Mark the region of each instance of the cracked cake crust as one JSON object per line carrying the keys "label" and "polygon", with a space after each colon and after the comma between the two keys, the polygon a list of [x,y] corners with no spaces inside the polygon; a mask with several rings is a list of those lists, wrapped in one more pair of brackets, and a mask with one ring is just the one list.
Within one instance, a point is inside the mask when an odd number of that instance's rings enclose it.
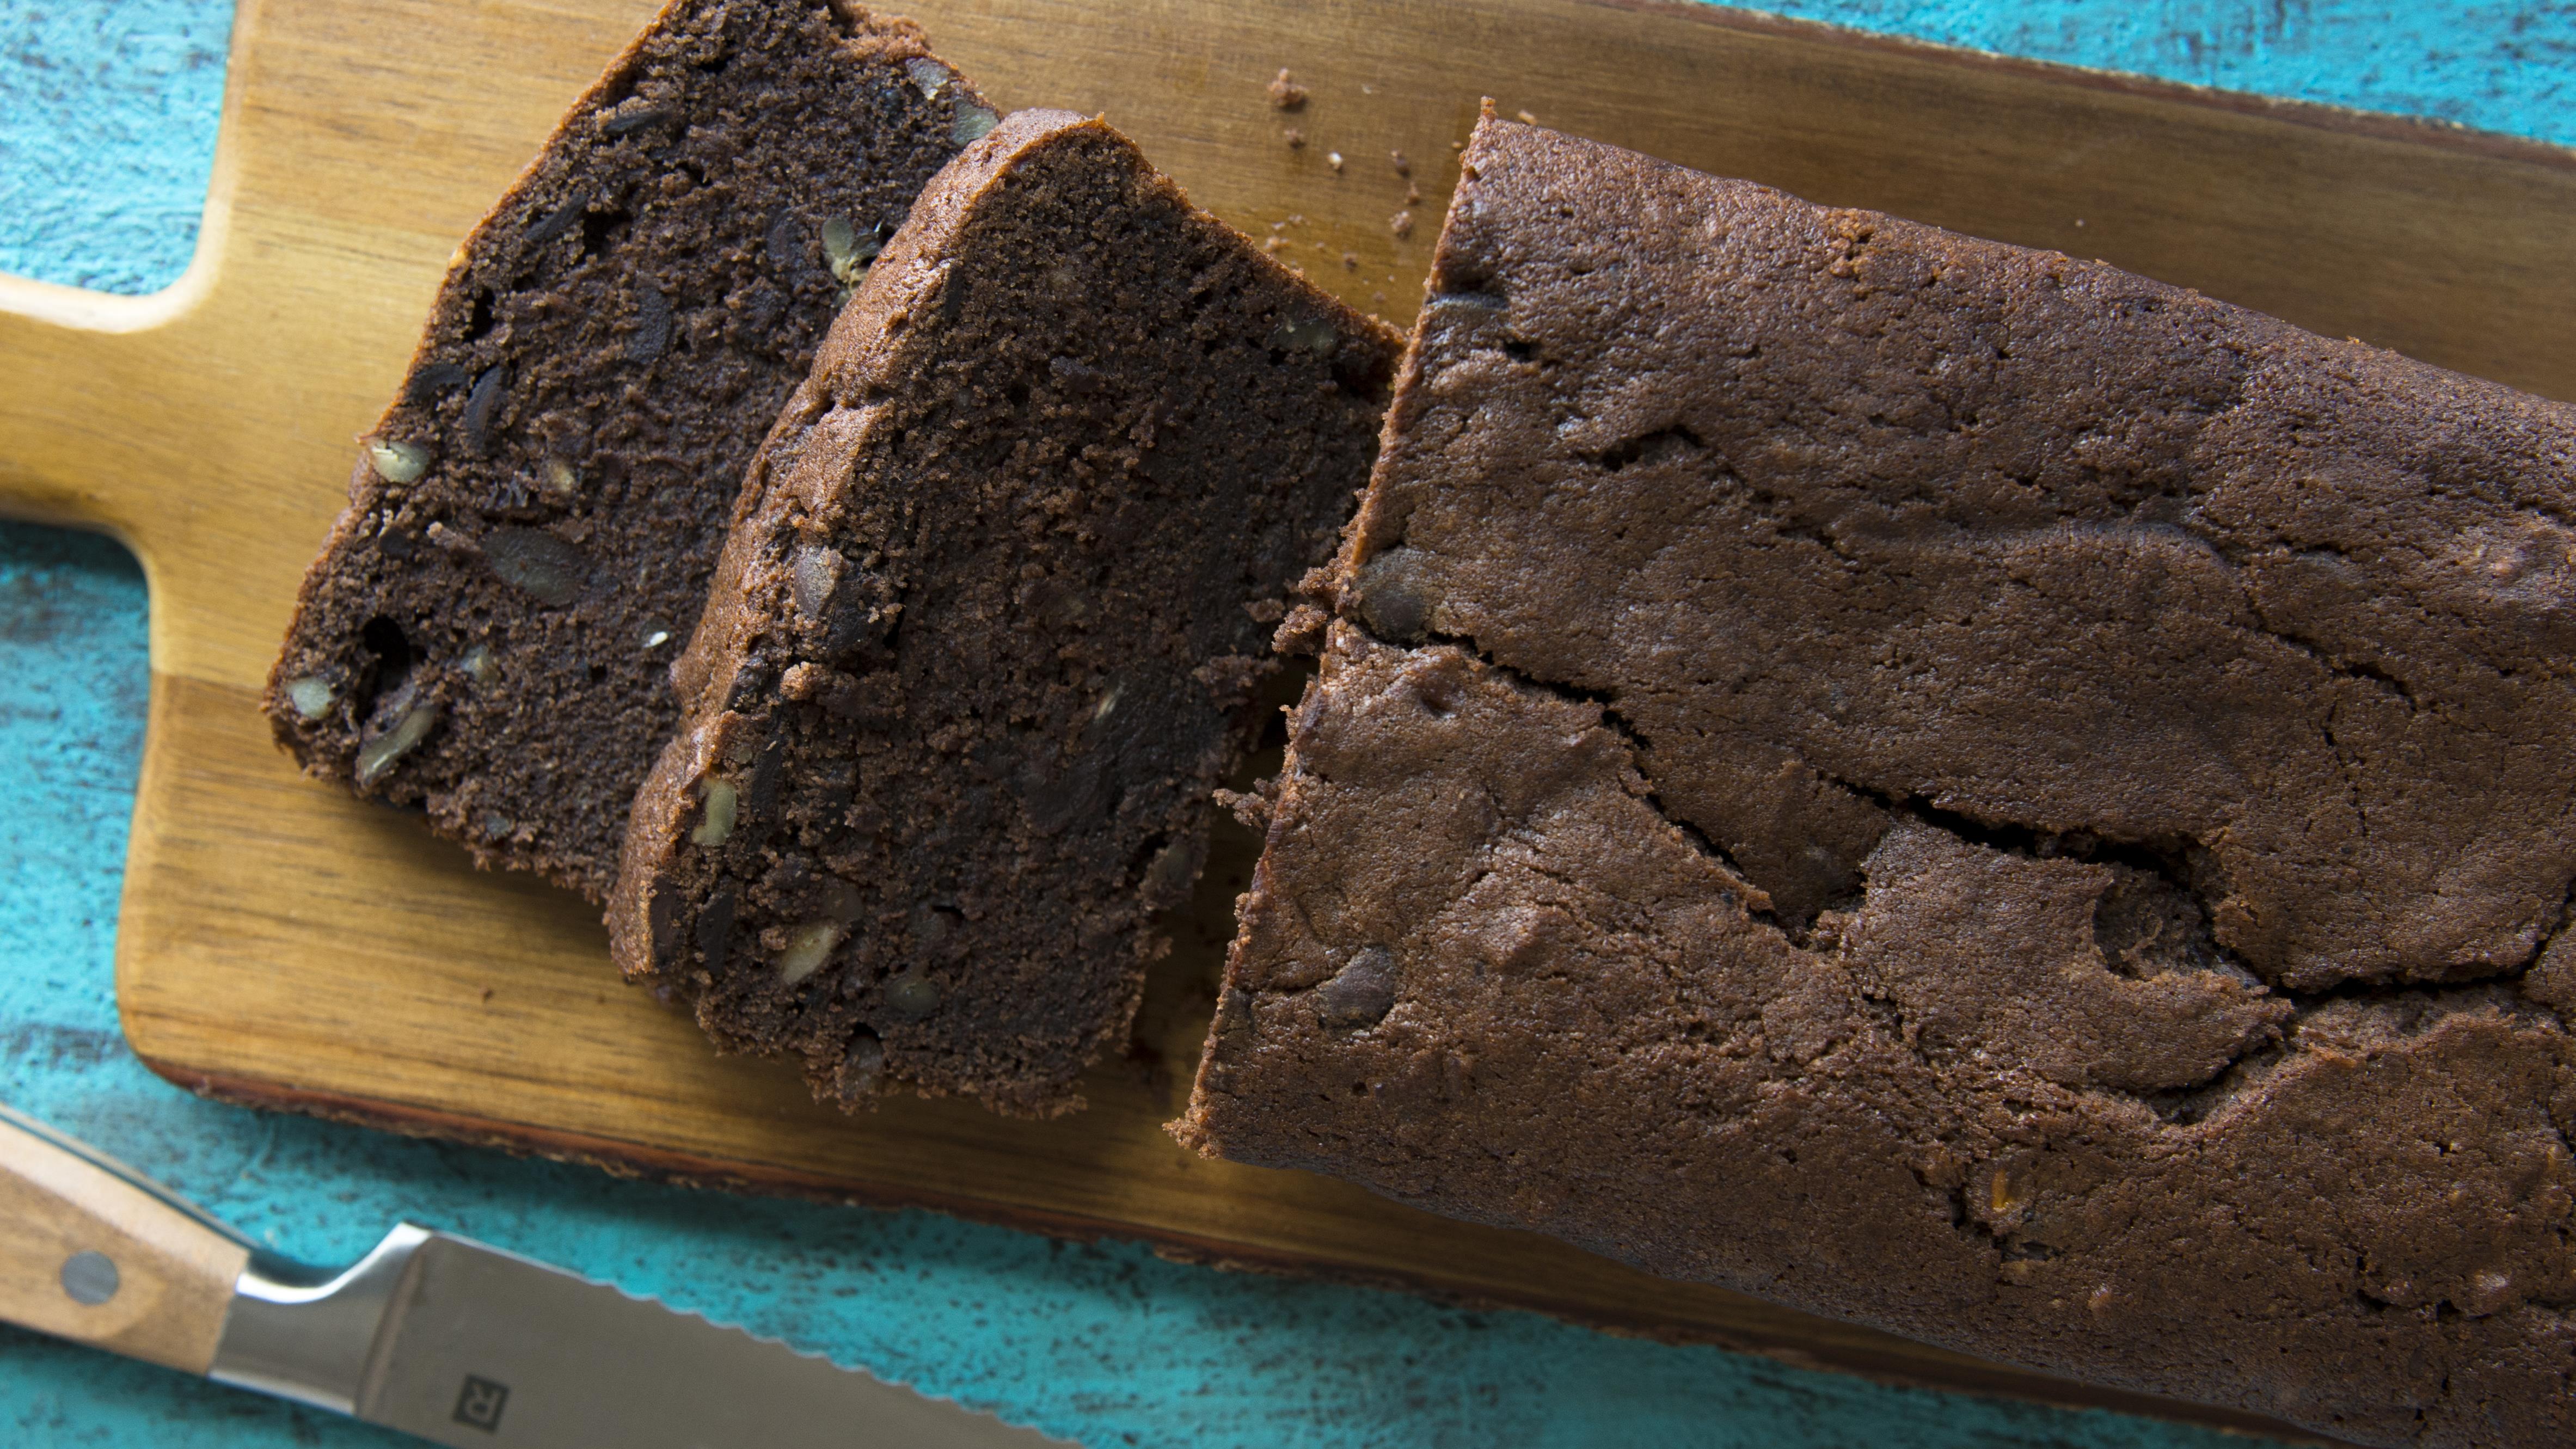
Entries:
{"label": "cracked cake crust", "polygon": [[[1510,667],[1611,700],[1673,813],[1707,835],[1795,922],[1846,894],[1887,821],[1915,804],[1995,827],[2093,836],[2162,857],[2206,898],[2219,942],[2263,978],[2310,990],[2346,981],[2474,979],[2527,965],[2562,921],[2576,862],[2576,682],[2564,662],[2576,648],[2576,446],[2569,408],[2297,328],[2104,266],[1951,235],[1877,214],[1810,207],[1748,183],[1700,178],[1504,126],[1487,132],[1497,175],[1451,215],[1385,469],[1359,521],[1347,586],[1386,639],[1465,638]],[[1634,187],[1639,211],[1614,231],[1598,221],[1597,188]]]}
{"label": "cracked cake crust", "polygon": [[1284,633],[1322,643],[1323,669],[1299,708],[1191,1109],[1174,1134],[1212,1156],[1333,1173],[1444,1214],[1546,1231],[1625,1261],[2051,1372],[2274,1415],[2365,1444],[2545,1444],[2572,1434],[2576,1056],[2558,1012],[2576,1004],[2576,949],[2567,942],[2569,747],[2572,411],[2110,270],[1788,197],[1488,117],[1472,141],[1370,490],[1339,564]]}

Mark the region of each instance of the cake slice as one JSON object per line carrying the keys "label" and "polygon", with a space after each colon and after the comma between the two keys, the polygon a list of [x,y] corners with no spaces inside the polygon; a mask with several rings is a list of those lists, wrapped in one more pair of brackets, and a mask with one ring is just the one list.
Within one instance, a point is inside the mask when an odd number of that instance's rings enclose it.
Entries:
{"label": "cake slice", "polygon": [[2336,340],[2112,269],[1793,198],[1488,116],[1471,143],[1371,487],[1318,611],[1289,622],[1324,654],[1292,736],[1182,1140],[1214,1156],[1334,1174],[1440,1213],[1550,1233],[1627,1262],[2053,1373],[2272,1415],[2362,1444],[2539,1445],[2576,1441],[2576,1170],[2566,1135],[2576,1124],[2576,948],[2563,933],[2576,854],[2576,410]]}
{"label": "cake slice", "polygon": [[529,869],[599,900],[613,881],[628,802],[679,715],[666,672],[694,626],[748,460],[858,277],[930,176],[997,119],[971,87],[932,55],[911,22],[876,17],[842,0],[673,0],[579,100],[544,149],[464,243],[444,280],[401,392],[360,449],[347,505],[307,578],[263,703],[278,738],[310,773],[426,815],[429,825],[489,864]]}
{"label": "cake slice", "polygon": [[1147,963],[1165,947],[1152,914],[1184,900],[1202,865],[1214,788],[1253,740],[1253,691],[1277,666],[1265,644],[1293,581],[1328,557],[1369,471],[1400,338],[1321,293],[1202,211],[1107,125],[1059,111],[1017,113],[934,180],[869,275],[758,456],[705,613],[676,674],[689,714],[638,796],[608,919],[622,970],[694,1001],[698,1021],[727,1050],[801,1056],[818,1096],[854,1107],[897,1085],[1036,1116],[1076,1106],[1075,1075],[1129,1028]]}

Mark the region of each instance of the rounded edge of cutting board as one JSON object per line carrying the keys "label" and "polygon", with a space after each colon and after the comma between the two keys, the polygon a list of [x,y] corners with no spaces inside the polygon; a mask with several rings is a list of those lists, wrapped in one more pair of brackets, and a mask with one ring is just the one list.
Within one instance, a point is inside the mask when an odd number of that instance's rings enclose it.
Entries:
{"label": "rounded edge of cutting board", "polygon": [[2576,146],[2486,130],[2442,119],[2239,91],[2106,68],[2037,59],[1906,36],[1865,31],[1814,20],[1734,8],[1725,0],[1574,0],[1588,6],[1675,18],[1750,34],[1778,36],[2041,81],[2064,83],[2144,99],[2184,103],[2202,108],[2381,139],[2443,147],[2495,158],[2576,170]]}
{"label": "rounded edge of cutting board", "polygon": [[[966,1220],[1075,1242],[1126,1241],[1141,1244],[1168,1261],[1275,1278],[1405,1293],[1467,1312],[1524,1311],[1623,1337],[1757,1355],[1803,1370],[1852,1374],[1885,1385],[2151,1417],[2333,1449],[2343,1444],[2287,1423],[2238,1411],[2089,1385],[1912,1342],[1865,1327],[1816,1318],[1849,1346],[1821,1342],[1827,1335],[1774,1335],[1728,1328],[1705,1319],[1648,1311],[1619,1312],[1598,1302],[1463,1284],[1434,1273],[1365,1269],[1213,1238],[951,1194],[810,1176],[755,1164],[704,1159],[648,1145],[175,1067],[147,1057],[144,1064],[176,1085],[209,1099],[256,1109],[287,1111],[336,1123],[595,1167],[619,1177],[693,1189],[712,1189],[882,1211],[927,1210]],[[1740,1297],[1701,1285],[1668,1284],[1676,1296]],[[1812,1318],[1762,1304],[1766,1311],[1794,1321]],[[1533,1239],[1545,1251],[1576,1251]]]}

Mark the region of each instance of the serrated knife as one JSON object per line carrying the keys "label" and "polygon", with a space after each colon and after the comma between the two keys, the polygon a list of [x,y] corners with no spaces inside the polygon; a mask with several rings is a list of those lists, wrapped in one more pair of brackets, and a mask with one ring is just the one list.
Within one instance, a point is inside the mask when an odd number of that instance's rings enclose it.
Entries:
{"label": "serrated knife", "polygon": [[353,1267],[327,1272],[280,1260],[138,1173],[15,1112],[0,1107],[0,1317],[29,1328],[470,1449],[1040,1449],[1060,1441],[466,1239],[403,1223]]}

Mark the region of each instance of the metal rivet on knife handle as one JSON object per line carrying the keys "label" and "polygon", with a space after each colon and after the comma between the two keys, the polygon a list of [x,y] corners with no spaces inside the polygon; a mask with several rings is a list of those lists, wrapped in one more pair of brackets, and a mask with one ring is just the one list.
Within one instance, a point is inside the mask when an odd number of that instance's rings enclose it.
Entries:
{"label": "metal rivet on knife handle", "polygon": [[114,1297],[120,1285],[119,1273],[113,1260],[95,1251],[83,1251],[73,1255],[64,1262],[59,1275],[62,1286],[67,1295],[80,1304],[91,1306],[102,1305]]}

